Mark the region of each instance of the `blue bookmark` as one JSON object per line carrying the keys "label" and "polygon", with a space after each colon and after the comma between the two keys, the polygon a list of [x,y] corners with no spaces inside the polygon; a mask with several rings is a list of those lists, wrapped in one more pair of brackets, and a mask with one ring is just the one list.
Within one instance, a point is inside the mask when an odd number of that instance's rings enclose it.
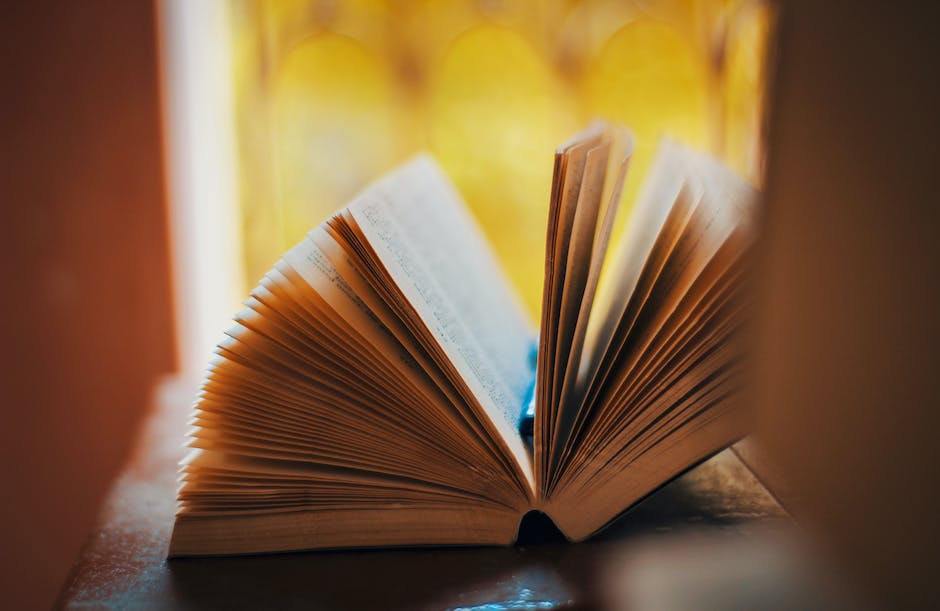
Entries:
{"label": "blue bookmark", "polygon": [[532,343],[529,354],[529,362],[533,373],[531,382],[523,398],[522,402],[524,406],[520,417],[519,426],[519,432],[525,438],[534,436],[535,402],[535,397],[536,377],[535,372],[537,363],[538,345],[537,340]]}

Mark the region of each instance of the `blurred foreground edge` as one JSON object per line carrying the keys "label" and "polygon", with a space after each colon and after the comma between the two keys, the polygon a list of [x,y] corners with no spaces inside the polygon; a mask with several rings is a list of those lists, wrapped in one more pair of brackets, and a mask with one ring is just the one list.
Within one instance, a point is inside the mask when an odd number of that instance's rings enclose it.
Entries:
{"label": "blurred foreground edge", "polygon": [[935,573],[940,563],[938,529],[938,397],[937,350],[940,340],[938,273],[940,212],[935,181],[938,149],[938,80],[934,76],[940,40],[936,33],[937,7],[929,3],[886,4],[867,1],[850,5],[793,0],[782,3],[777,74],[773,85],[761,274],[754,400],[760,411],[757,437],[761,450],[775,471],[785,476],[788,507],[805,529],[881,602],[894,608],[927,607],[936,598]]}

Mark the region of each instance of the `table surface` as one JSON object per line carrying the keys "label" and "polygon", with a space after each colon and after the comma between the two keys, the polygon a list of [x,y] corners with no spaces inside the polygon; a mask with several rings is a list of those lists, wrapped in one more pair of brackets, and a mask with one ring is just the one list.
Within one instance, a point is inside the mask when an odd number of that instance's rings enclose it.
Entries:
{"label": "table surface", "polygon": [[771,524],[788,522],[785,513],[730,449],[724,451],[654,493],[589,541],[574,544],[558,541],[541,541],[504,548],[480,547],[327,551],[226,558],[166,559],[175,510],[176,466],[183,453],[182,442],[190,403],[190,387],[179,383],[165,385],[128,466],[115,483],[103,507],[98,525],[83,549],[57,603],[62,608],[282,608],[367,609],[386,608],[502,610],[592,608],[598,604],[605,580],[632,552],[648,548],[648,541],[690,532],[717,537],[736,537]]}

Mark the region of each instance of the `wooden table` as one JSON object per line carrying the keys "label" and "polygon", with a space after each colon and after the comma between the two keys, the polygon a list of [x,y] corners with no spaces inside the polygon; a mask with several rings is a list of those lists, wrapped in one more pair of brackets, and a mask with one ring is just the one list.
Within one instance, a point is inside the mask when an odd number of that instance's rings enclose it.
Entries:
{"label": "wooden table", "polygon": [[192,388],[176,383],[165,387],[128,467],[118,479],[104,505],[99,525],[89,539],[59,597],[60,608],[225,608],[388,609],[407,608],[496,610],[593,608],[603,600],[606,579],[628,553],[654,538],[692,529],[716,536],[737,536],[755,528],[786,521],[784,512],[729,449],[659,490],[590,541],[579,544],[560,542],[531,543],[509,548],[450,548],[309,552],[247,557],[166,560],[175,507],[176,465],[184,452],[182,445]]}

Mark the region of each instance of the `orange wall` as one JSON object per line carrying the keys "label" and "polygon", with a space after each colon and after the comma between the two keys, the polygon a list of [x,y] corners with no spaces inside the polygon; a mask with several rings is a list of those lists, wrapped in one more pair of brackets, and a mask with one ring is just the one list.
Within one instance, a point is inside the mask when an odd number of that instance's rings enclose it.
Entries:
{"label": "orange wall", "polygon": [[134,430],[145,411],[154,376],[173,368],[173,355],[154,7],[151,2],[95,1],[5,3],[0,11],[0,212],[2,340],[0,346],[0,474],[2,478],[0,584],[5,609],[47,608],[53,601],[84,538],[89,534],[100,498],[128,452]]}

